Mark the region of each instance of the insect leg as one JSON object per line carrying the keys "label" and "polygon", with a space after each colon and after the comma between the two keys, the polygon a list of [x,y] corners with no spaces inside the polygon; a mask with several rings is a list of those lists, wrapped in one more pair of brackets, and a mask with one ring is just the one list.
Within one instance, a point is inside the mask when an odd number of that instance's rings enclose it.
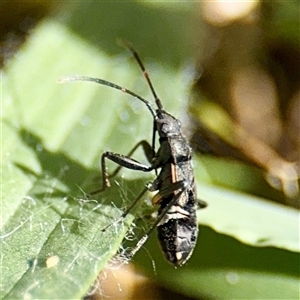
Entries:
{"label": "insect leg", "polygon": [[[155,154],[155,145],[156,135],[157,129],[156,124],[154,121],[153,127],[152,142],[152,149],[154,156]],[[156,176],[158,175],[157,170],[155,167],[155,172]]]}
{"label": "insect leg", "polygon": [[[181,180],[183,181],[178,181],[173,183],[166,187],[160,189],[158,193],[152,198],[152,203],[153,205],[158,204],[160,203],[162,199],[177,190],[182,190],[183,186],[185,185],[185,181]],[[155,186],[154,188],[150,189],[151,191],[156,190]]]}
{"label": "insect leg", "polygon": [[207,207],[208,205],[205,201],[198,199],[197,199],[196,203],[198,208],[201,209]]}
{"label": "insect leg", "polygon": [[[167,196],[178,189],[181,189],[182,187],[182,181],[178,181],[169,186],[162,188],[152,199],[153,206],[155,204],[160,204],[158,203],[162,200],[161,199]],[[202,209],[208,206],[208,205],[205,201],[198,199],[196,201],[197,207],[198,209]],[[151,191],[154,189],[150,189]]]}
{"label": "insect leg", "polygon": [[[154,150],[153,149],[149,143],[145,140],[143,140],[137,144],[126,156],[129,157],[135,152],[138,147],[142,146],[144,153],[149,163],[151,163],[153,158],[155,154]],[[120,170],[123,167],[120,165],[109,175],[107,176],[110,178],[114,177]]]}
{"label": "insect leg", "polygon": [[173,191],[170,190],[169,194],[179,189],[178,186],[180,186],[180,190],[178,194],[175,195],[173,199],[169,202],[156,219],[154,223],[152,224],[150,229],[146,232],[134,247],[127,255],[127,258],[130,259],[134,256],[145,243],[150,235],[157,226],[165,216],[169,210],[172,206],[186,189],[188,184],[184,181],[179,181],[172,184],[171,187],[173,187]]}
{"label": "insect leg", "polygon": [[116,163],[121,167],[124,167],[129,169],[141,171],[148,172],[153,170],[153,167],[151,165],[150,167],[142,164],[135,160],[127,156],[111,152],[107,152],[103,153],[101,158],[102,174],[102,186],[101,188],[90,193],[90,195],[98,194],[98,193],[102,192],[108,187],[110,187],[109,174],[108,176],[107,169],[105,159],[108,159]]}
{"label": "insect leg", "polygon": [[137,204],[143,196],[149,189],[148,187],[145,187],[141,193],[138,196],[131,204],[122,214],[119,218],[102,229],[102,231],[104,231],[113,224],[114,224],[118,223],[124,219]]}

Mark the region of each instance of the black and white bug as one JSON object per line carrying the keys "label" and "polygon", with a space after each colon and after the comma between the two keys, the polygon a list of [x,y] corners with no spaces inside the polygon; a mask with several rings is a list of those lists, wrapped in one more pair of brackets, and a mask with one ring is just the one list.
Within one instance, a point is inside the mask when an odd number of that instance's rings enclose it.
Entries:
{"label": "black and white bug", "polygon": [[[151,227],[138,242],[136,246],[127,254],[130,259],[144,244],[154,229],[157,228],[159,242],[167,260],[176,266],[181,266],[187,262],[191,255],[195,247],[198,233],[198,226],[196,216],[197,203],[201,208],[206,206],[204,202],[197,200],[195,182],[192,164],[192,153],[187,141],[182,134],[180,121],[164,110],[163,106],[154,89],[149,76],[137,52],[126,42],[125,47],[132,53],[144,74],[153,95],[157,109],[153,108],[152,103],[127,89],[115,84],[102,79],[82,76],[65,77],[60,81],[89,81],[108,86],[131,95],[144,103],[147,107],[153,117],[153,131],[152,146],[144,139],[136,145],[126,156],[111,152],[106,152],[102,154],[101,162],[102,166],[102,188],[90,194],[95,194],[103,191],[110,186],[109,178],[117,174],[121,167],[146,172],[155,171],[156,179],[152,182],[147,184],[144,189],[126,210],[116,222],[122,221],[126,216],[142,198],[147,191],[158,191],[151,201],[155,205],[159,205],[158,215]],[[138,147],[142,147],[149,162],[150,166],[145,165],[131,158],[131,156]],[[109,159],[119,165],[115,172],[109,176],[107,172],[105,159]],[[155,151],[156,132],[159,137],[159,149]],[[110,223],[104,230],[111,225]]]}

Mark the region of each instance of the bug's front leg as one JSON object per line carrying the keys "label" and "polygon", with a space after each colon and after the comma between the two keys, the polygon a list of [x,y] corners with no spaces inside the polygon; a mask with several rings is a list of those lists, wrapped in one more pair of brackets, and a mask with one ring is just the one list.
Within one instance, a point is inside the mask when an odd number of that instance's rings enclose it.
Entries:
{"label": "bug's front leg", "polygon": [[[153,170],[153,166],[147,166],[127,156],[111,152],[107,152],[103,153],[101,158],[102,176],[102,186],[101,188],[90,193],[90,195],[99,194],[97,193],[103,192],[106,188],[110,187],[109,175],[107,171],[106,162],[105,160],[108,159],[114,162],[120,166],[120,167],[124,167],[130,169],[139,171],[148,172]],[[119,170],[118,168],[117,171]]]}
{"label": "bug's front leg", "polygon": [[[136,150],[140,147],[142,147],[144,153],[149,163],[152,163],[153,157],[154,159],[155,153],[154,149],[146,140],[142,140],[137,144],[135,146],[126,156],[127,157],[131,157]],[[112,173],[107,176],[110,178],[114,177],[118,172],[119,172],[122,167],[122,165],[119,165]]]}

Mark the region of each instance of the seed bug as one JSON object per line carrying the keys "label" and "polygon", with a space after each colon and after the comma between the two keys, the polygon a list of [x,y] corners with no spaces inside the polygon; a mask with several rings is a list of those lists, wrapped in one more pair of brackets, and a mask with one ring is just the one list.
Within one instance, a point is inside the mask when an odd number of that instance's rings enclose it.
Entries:
{"label": "seed bug", "polygon": [[[124,46],[130,51],[137,62],[149,86],[155,101],[156,107],[154,110],[152,103],[131,91],[118,85],[102,79],[82,76],[66,77],[60,81],[88,81],[93,82],[110,87],[131,95],[145,104],[152,115],[153,119],[153,129],[152,146],[145,139],[138,143],[126,156],[112,152],[104,152],[101,157],[102,175],[102,188],[91,193],[93,195],[103,191],[110,186],[109,178],[115,176],[119,171],[121,167],[146,172],[155,171],[156,179],[152,182],[147,184],[143,190],[132,203],[124,212],[119,219],[105,227],[103,231],[112,224],[122,221],[141,199],[147,191],[159,191],[152,199],[153,205],[159,205],[158,215],[151,227],[131,250],[128,254],[128,258],[132,258],[135,253],[142,247],[154,229],[157,228],[159,242],[167,260],[177,267],[185,264],[190,257],[195,247],[198,233],[198,226],[196,216],[197,202],[200,208],[207,206],[203,201],[197,200],[195,182],[192,164],[192,153],[187,141],[182,134],[180,121],[165,111],[162,104],[155,91],[149,76],[138,54],[129,43],[123,42]],[[131,158],[131,157],[138,147],[142,147],[150,166],[145,165]],[[108,175],[106,164],[106,158],[119,165],[111,175]],[[155,152],[156,133],[159,137],[159,149]]]}

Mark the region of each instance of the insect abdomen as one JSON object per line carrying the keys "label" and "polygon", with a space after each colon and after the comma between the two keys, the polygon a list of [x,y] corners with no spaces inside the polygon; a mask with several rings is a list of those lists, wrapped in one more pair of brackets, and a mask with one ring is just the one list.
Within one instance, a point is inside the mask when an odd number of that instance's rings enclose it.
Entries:
{"label": "insect abdomen", "polygon": [[198,229],[195,212],[194,208],[189,207],[189,211],[184,211],[184,209],[176,205],[174,205],[170,211],[166,215],[166,216],[158,226],[157,228],[158,234],[158,238],[162,249],[168,261],[177,266],[181,266],[188,260],[192,253],[196,243],[198,233]]}

